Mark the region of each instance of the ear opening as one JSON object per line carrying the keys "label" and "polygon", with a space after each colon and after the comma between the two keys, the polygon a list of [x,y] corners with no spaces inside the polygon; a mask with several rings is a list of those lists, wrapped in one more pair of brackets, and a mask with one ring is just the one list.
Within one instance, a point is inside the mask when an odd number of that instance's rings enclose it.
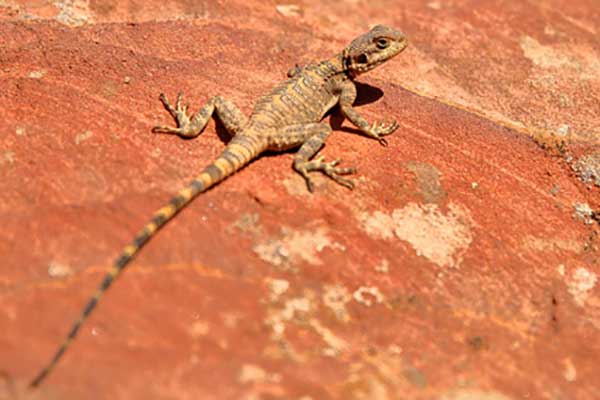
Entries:
{"label": "ear opening", "polygon": [[368,59],[367,55],[363,53],[364,54],[360,54],[356,59],[357,62],[362,64],[366,64],[368,63]]}

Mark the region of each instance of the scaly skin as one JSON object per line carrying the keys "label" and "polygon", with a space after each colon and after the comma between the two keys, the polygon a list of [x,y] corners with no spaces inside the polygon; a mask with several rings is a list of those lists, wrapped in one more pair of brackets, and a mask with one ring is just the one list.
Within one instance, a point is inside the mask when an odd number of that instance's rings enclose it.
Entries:
{"label": "scaly skin", "polygon": [[167,205],[159,209],[122,252],[72,327],[67,337],[50,362],[32,381],[31,386],[38,386],[57,364],[102,296],[138,252],[154,234],[199,194],[228,177],[265,151],[280,151],[300,147],[294,158],[293,168],[305,178],[309,191],[314,191],[309,172],[319,171],[343,186],[353,189],[353,182],[343,176],[356,172],[354,168],[338,168],[339,160],[325,162],[321,156],[312,159],[322,146],[332,129],[320,121],[328,110],[338,103],[344,116],[366,135],[377,140],[383,145],[388,145],[383,136],[390,134],[399,127],[396,121],[389,123],[375,122],[371,124],[352,107],[356,94],[354,80],[357,76],[374,68],[400,53],[407,46],[407,40],[401,32],[379,25],[357,38],[339,54],[327,60],[303,67],[297,66],[288,72],[289,79],[276,86],[271,92],[258,100],[250,119],[246,118],[233,103],[219,96],[215,96],[191,118],[187,114],[187,106],[181,106],[182,94],[178,98],[174,108],[162,93],[160,99],[165,107],[177,122],[177,128],[160,126],[154,128],[153,132],[174,134],[188,138],[198,136],[215,112],[227,130],[233,137],[219,157],[199,174],[189,185],[178,192]]}

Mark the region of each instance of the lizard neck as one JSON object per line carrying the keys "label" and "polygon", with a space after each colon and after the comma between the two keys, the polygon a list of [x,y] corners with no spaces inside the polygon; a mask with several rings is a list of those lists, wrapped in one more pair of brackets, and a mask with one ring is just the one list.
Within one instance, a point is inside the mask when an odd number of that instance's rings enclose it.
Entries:
{"label": "lizard neck", "polygon": [[326,80],[329,80],[333,78],[340,78],[349,77],[348,72],[344,65],[343,60],[343,56],[341,53],[319,63],[318,67],[322,72]]}
{"label": "lizard neck", "polygon": [[338,73],[343,71],[344,73],[345,69],[343,61],[343,56],[341,53],[334,56],[327,60],[335,69]]}

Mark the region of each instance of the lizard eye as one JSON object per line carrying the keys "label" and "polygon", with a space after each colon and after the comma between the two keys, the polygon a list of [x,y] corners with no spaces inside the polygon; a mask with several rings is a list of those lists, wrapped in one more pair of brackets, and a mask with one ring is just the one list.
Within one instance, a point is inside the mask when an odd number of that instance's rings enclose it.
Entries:
{"label": "lizard eye", "polygon": [[380,49],[384,49],[388,47],[389,46],[389,42],[388,39],[384,38],[380,38],[376,40],[376,46]]}

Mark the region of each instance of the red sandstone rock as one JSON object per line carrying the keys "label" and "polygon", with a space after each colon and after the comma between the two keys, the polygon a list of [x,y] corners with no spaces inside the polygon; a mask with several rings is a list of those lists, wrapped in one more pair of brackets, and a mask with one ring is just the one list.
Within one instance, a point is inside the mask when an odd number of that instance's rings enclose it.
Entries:
{"label": "red sandstone rock", "polygon": [[[594,1],[500,2],[374,1],[368,3],[303,1],[295,7],[254,1],[146,3],[138,2],[10,2],[0,8],[0,222],[0,398],[47,399],[521,399],[594,399],[599,391],[600,319],[599,187],[579,179],[574,163],[599,151],[600,70],[598,64],[598,10]],[[172,97],[181,89],[196,108],[214,93],[227,96],[249,114],[255,99],[283,77],[291,66],[331,55],[373,23],[385,23],[405,30],[412,45],[398,58],[362,78],[360,111],[370,118],[390,117],[402,123],[385,148],[354,133],[335,111],[330,119],[335,130],[322,154],[359,168],[353,193],[322,178],[314,195],[307,194],[302,179],[291,170],[291,154],[263,157],[194,202],[155,237],[104,298],[63,361],[40,389],[30,392],[24,386],[47,361],[124,244],[173,193],[216,156],[222,147],[213,122],[196,141],[150,133],[155,123],[171,123],[156,97],[163,91]]]}

